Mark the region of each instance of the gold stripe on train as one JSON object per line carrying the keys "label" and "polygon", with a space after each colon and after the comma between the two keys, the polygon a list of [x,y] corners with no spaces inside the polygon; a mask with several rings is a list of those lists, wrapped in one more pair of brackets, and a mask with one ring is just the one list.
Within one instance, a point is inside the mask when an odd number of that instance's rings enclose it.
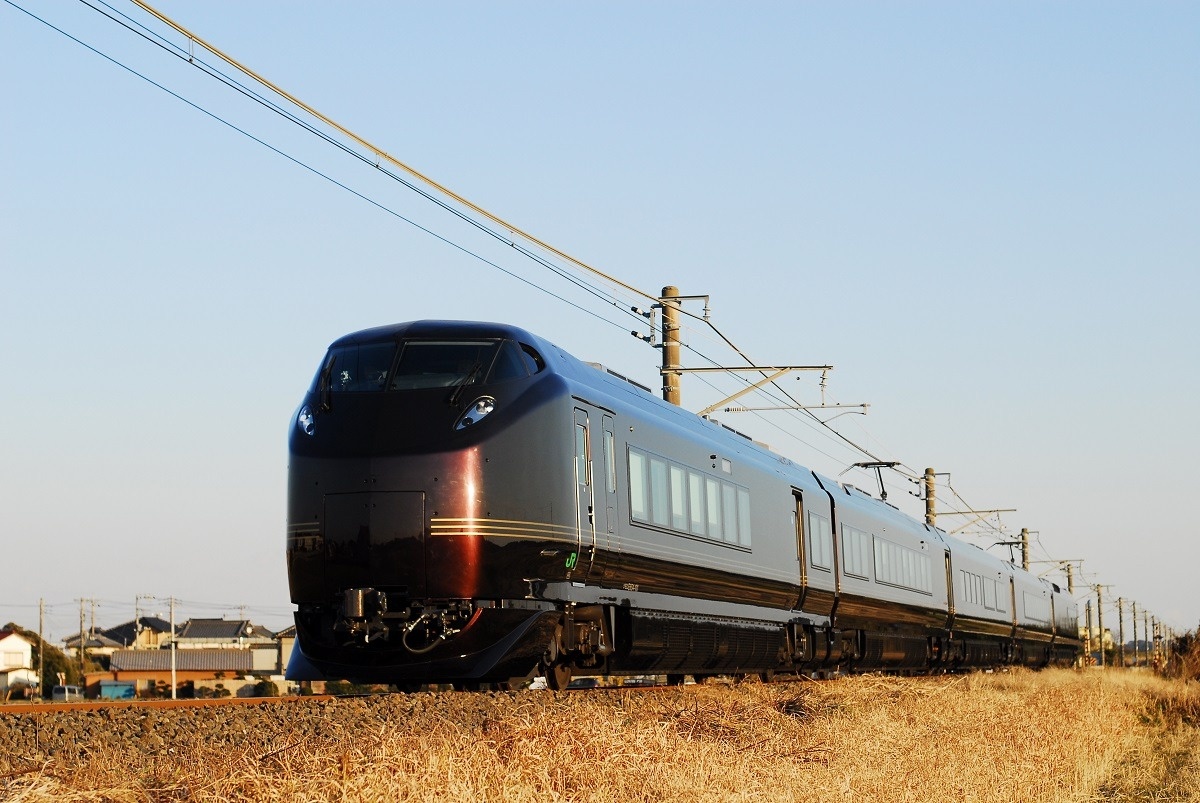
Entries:
{"label": "gold stripe on train", "polygon": [[576,529],[568,526],[550,524],[539,522],[470,518],[433,518],[431,522],[431,535],[441,536],[472,535],[499,538],[526,538],[571,541],[576,541],[579,535]]}

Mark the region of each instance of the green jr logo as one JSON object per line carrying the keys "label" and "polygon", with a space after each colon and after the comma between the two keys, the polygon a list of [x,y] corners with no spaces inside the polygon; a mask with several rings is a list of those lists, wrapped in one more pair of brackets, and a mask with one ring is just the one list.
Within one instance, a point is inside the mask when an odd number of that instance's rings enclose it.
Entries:
{"label": "green jr logo", "polygon": [[577,553],[572,551],[566,560],[565,564],[565,568],[569,570],[575,568],[577,561]]}

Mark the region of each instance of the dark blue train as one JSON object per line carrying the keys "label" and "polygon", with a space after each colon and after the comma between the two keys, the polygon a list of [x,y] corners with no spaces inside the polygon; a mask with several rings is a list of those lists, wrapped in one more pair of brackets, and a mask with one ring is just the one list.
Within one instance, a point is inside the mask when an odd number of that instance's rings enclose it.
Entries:
{"label": "dark blue train", "polygon": [[423,321],[368,329],[333,342],[294,418],[290,433],[287,562],[299,642],[288,675],[296,679],[341,678],[400,685],[505,683],[540,671],[552,687],[564,688],[573,673],[696,676],[874,670],[919,672],[1005,665],[1071,664],[1079,653],[1076,604],[1057,586],[949,536],[850,486],[823,477],[723,426],[658,399],[651,391],[516,327],[490,323]]}

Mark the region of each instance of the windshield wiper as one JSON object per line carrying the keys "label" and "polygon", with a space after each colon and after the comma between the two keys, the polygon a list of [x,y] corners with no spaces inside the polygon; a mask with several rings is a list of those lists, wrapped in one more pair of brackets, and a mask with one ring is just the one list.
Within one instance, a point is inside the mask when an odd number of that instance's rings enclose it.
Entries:
{"label": "windshield wiper", "polygon": [[476,376],[482,368],[482,361],[477,360],[463,378],[456,384],[455,388],[448,398],[448,404],[452,406],[456,405],[464,389],[473,382]]}
{"label": "windshield wiper", "polygon": [[319,405],[319,409],[324,412],[331,411],[331,404],[332,390],[330,384],[331,377],[334,365],[337,359],[336,355],[331,355],[321,373],[318,381],[320,398]]}

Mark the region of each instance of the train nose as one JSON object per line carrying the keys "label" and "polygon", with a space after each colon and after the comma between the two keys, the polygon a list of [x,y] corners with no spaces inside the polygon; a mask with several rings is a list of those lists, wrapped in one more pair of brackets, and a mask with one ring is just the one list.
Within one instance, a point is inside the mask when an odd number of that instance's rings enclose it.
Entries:
{"label": "train nose", "polygon": [[425,597],[427,590],[425,547],[425,498],[422,492],[373,492],[327,494],[324,501],[325,543],[325,579],[327,595],[332,598],[347,589],[368,587],[411,598]]}

